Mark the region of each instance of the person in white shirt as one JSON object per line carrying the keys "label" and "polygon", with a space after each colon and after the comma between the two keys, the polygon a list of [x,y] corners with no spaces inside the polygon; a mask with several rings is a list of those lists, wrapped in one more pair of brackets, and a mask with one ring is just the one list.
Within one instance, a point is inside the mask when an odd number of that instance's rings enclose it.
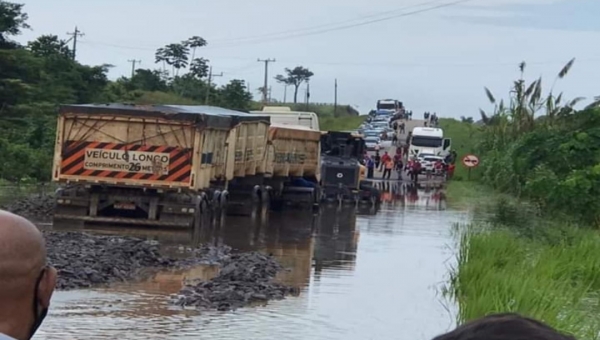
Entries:
{"label": "person in white shirt", "polygon": [[0,340],[27,340],[31,339],[43,321],[47,313],[52,295],[56,285],[57,271],[47,264],[45,243],[42,234],[33,224],[24,218],[5,211],[0,210]]}

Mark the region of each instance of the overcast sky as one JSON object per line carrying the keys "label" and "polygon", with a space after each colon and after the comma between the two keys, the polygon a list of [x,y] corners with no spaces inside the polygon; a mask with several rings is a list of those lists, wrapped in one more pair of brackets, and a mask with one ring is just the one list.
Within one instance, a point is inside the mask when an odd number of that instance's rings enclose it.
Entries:
{"label": "overcast sky", "polygon": [[507,93],[512,82],[518,75],[517,65],[523,60],[528,63],[527,74],[532,81],[542,74],[549,88],[562,65],[575,56],[577,60],[569,76],[557,84],[555,90],[564,90],[567,97],[600,95],[600,19],[600,0],[475,0],[436,9],[431,8],[457,0],[308,0],[301,1],[263,0],[248,1],[236,0],[167,0],[27,0],[25,9],[33,30],[25,32],[18,40],[25,42],[43,34],[56,34],[63,38],[77,25],[85,35],[78,44],[77,59],[84,64],[112,64],[111,79],[130,74],[129,58],[142,60],[140,67],[155,68],[154,55],[156,48],[197,35],[204,37],[209,43],[196,54],[210,59],[214,73],[224,72],[224,77],[214,79],[219,85],[233,79],[246,79],[258,99],[257,89],[263,82],[264,64],[257,62],[257,58],[275,58],[269,69],[273,98],[283,99],[283,87],[271,79],[286,67],[304,66],[316,73],[311,82],[311,102],[333,102],[334,79],[338,79],[338,102],[357,106],[364,114],[374,107],[377,99],[392,98],[400,100],[418,116],[425,110],[452,117],[469,116],[478,117],[478,108],[490,109],[482,88],[487,85],[498,97]]}

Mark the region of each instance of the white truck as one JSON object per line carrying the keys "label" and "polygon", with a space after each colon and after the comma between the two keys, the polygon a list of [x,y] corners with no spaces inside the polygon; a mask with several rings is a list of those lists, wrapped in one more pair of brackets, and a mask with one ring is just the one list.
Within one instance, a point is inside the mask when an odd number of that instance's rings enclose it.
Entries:
{"label": "white truck", "polygon": [[305,126],[312,130],[320,131],[319,122],[317,114],[313,112],[292,111],[290,107],[278,106],[265,106],[262,111],[249,111],[253,114],[259,114],[262,116],[269,116],[272,123],[286,125]]}
{"label": "white truck", "polygon": [[451,143],[451,139],[445,137],[444,139],[443,130],[439,128],[425,127],[415,127],[412,131],[409,142],[409,157],[417,156],[424,154],[446,157],[450,153]]}

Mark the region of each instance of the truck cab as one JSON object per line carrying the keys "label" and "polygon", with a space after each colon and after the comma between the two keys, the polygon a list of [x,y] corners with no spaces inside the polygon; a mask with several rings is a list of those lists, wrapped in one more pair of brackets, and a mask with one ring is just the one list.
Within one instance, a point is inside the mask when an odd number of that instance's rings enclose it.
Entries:
{"label": "truck cab", "polygon": [[411,133],[408,143],[409,143],[409,156],[416,157],[423,153],[424,154],[430,154],[443,157],[447,156],[449,154],[451,146],[451,139],[447,138],[444,138],[442,129],[429,127],[415,127]]}

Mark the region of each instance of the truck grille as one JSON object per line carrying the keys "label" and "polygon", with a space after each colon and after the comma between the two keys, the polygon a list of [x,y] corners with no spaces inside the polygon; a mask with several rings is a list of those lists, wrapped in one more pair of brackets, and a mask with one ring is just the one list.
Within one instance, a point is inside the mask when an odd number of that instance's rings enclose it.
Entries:
{"label": "truck grille", "polygon": [[336,186],[340,184],[352,188],[356,187],[358,182],[359,169],[355,167],[326,166],[324,168],[323,184],[327,186]]}

